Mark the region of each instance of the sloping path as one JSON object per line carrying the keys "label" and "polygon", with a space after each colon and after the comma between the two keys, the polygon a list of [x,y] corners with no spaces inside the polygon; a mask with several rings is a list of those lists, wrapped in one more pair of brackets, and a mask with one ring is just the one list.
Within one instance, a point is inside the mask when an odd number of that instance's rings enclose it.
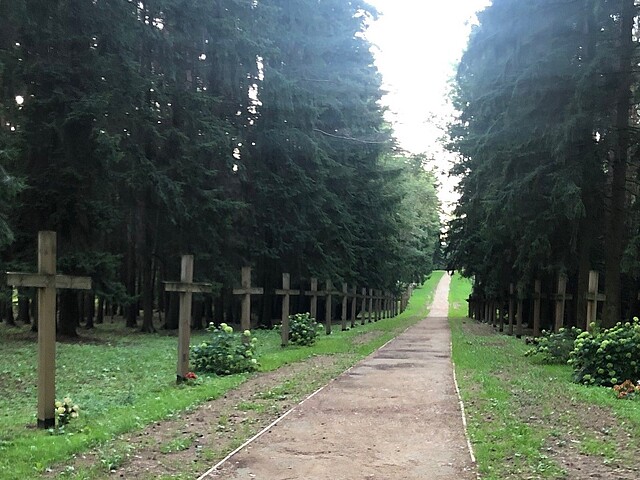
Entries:
{"label": "sloping path", "polygon": [[311,480],[383,479],[398,480],[464,480],[477,478],[467,445],[455,386],[450,353],[450,334],[447,318],[450,276],[444,275],[437,288],[429,317],[405,332],[359,363],[301,404],[264,434],[234,455],[216,469],[204,475],[202,479]]}

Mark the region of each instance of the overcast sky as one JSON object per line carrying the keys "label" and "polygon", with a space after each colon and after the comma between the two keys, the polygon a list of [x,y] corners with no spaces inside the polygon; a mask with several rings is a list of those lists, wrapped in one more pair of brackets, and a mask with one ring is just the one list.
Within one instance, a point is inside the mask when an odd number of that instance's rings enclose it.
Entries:
{"label": "overcast sky", "polygon": [[[383,84],[388,93],[383,100],[392,112],[390,118],[401,146],[412,153],[425,152],[439,157],[439,170],[448,169],[438,138],[444,133],[437,127],[444,124],[453,111],[447,103],[448,84],[455,73],[455,67],[464,49],[475,13],[488,4],[489,0],[368,0],[381,13],[380,18],[370,27],[367,37],[375,46],[376,63],[383,76]],[[445,184],[440,198],[449,203],[453,198],[449,192],[451,185]]]}
{"label": "overcast sky", "polygon": [[368,37],[375,46],[376,61],[382,74],[385,87],[389,92],[384,101],[392,108],[399,138],[405,148],[415,153],[427,150],[431,142],[424,134],[423,126],[429,124],[432,115],[441,116],[450,111],[446,106],[446,95],[448,91],[448,83],[455,71],[455,66],[465,46],[470,28],[470,21],[476,11],[487,4],[487,0],[369,0],[381,13],[380,19],[370,27]]}

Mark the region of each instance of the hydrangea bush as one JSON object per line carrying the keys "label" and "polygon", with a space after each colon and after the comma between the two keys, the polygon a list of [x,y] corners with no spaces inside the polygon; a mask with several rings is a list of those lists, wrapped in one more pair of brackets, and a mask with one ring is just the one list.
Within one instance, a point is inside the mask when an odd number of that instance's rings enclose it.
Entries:
{"label": "hydrangea bush", "polygon": [[248,329],[241,333],[234,332],[233,328],[225,323],[221,323],[217,328],[212,322],[207,329],[211,334],[209,340],[191,348],[191,355],[193,366],[196,371],[213,373],[219,375],[227,375],[253,371],[258,368],[256,353],[257,340]]}
{"label": "hydrangea bush", "polygon": [[632,322],[620,323],[611,328],[600,331],[594,328],[592,332],[583,332],[579,334],[575,342],[574,349],[571,353],[569,363],[573,368],[575,381],[582,384],[612,386],[628,380],[637,381],[640,377],[640,322],[636,316]]}
{"label": "hydrangea bush", "polygon": [[566,364],[570,357],[570,353],[573,351],[576,338],[583,332],[580,329],[573,327],[570,329],[562,328],[556,333],[543,331],[541,337],[534,339],[534,346],[525,353],[526,356],[531,356],[538,359],[544,363],[553,364]]}
{"label": "hydrangea bush", "polygon": [[309,313],[303,313],[301,314],[289,315],[290,335],[290,339],[291,343],[299,345],[309,346],[315,344],[319,328],[322,328]]}

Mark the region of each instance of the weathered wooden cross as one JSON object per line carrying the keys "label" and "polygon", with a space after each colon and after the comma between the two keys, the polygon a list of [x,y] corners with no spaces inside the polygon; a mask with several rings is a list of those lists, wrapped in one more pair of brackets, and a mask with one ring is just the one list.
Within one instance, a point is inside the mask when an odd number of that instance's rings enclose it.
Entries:
{"label": "weathered wooden cross", "polygon": [[351,294],[352,299],[351,306],[351,313],[350,317],[351,323],[351,328],[355,328],[356,324],[356,320],[357,300],[358,297],[357,292],[357,286],[354,286],[352,291]]}
{"label": "weathered wooden cross", "polygon": [[516,302],[515,293],[515,287],[513,283],[510,283],[509,288],[509,295],[508,318],[508,335],[514,335],[515,311],[515,300]]}
{"label": "weathered wooden cross", "polygon": [[557,293],[552,297],[555,301],[555,321],[554,330],[557,334],[564,324],[565,304],[567,300],[572,300],[573,296],[566,293],[567,277],[565,274],[560,274],[558,278],[557,287]]}
{"label": "weathered wooden cross", "polygon": [[177,374],[176,378],[178,383],[184,382],[189,371],[189,358],[190,336],[191,330],[190,325],[193,293],[205,293],[211,291],[211,284],[205,283],[193,283],[193,273],[194,269],[193,265],[194,259],[193,255],[183,255],[181,261],[181,274],[179,282],[164,282],[165,291],[172,292],[179,292],[180,295],[178,340]]}
{"label": "weathered wooden cross", "polygon": [[38,428],[51,428],[55,426],[55,387],[56,333],[56,289],[80,289],[87,290],[91,289],[91,278],[56,274],[56,233],[52,231],[39,231],[38,236],[38,273],[23,273],[7,272],[7,284],[16,287],[34,287],[38,289],[38,389],[37,422]]}
{"label": "weathered wooden cross", "polygon": [[361,290],[361,295],[360,293],[359,297],[361,300],[361,325],[365,325],[366,321],[365,312],[366,312],[367,298],[367,290],[364,286]]}
{"label": "weathered wooden cross", "polygon": [[535,280],[534,284],[533,307],[533,337],[539,337],[541,333],[540,323],[541,305],[541,301],[544,297],[541,291],[541,280]]}
{"label": "weathered wooden cross", "polygon": [[262,288],[251,287],[251,267],[242,267],[241,274],[241,288],[233,289],[233,295],[243,295],[241,310],[241,330],[251,330],[251,295],[260,295],[264,293],[264,289]]}
{"label": "weathered wooden cross", "polygon": [[332,321],[332,295],[338,295],[342,292],[334,291],[332,282],[330,280],[326,280],[325,285],[325,290],[316,292],[318,296],[325,296],[325,331],[327,335],[331,335],[332,329],[331,323]]}
{"label": "weathered wooden cross", "polygon": [[341,321],[341,325],[342,331],[347,331],[347,315],[348,299],[349,295],[348,286],[346,283],[342,283],[342,293],[341,291],[342,298]]}
{"label": "weathered wooden cross", "polygon": [[585,329],[589,331],[591,323],[596,321],[597,308],[598,302],[605,301],[606,299],[606,295],[598,293],[599,281],[599,272],[595,271],[589,271],[588,287],[588,291],[585,295],[587,302],[587,324]]}
{"label": "weathered wooden cross", "polygon": [[322,296],[318,291],[318,283],[317,278],[310,278],[310,290],[304,292],[304,296],[311,296],[310,305],[310,315],[313,319],[317,321],[317,302],[318,296]]}
{"label": "weathered wooden cross", "polygon": [[289,337],[289,323],[290,301],[290,296],[295,296],[300,294],[300,290],[292,290],[290,287],[290,273],[282,273],[282,289],[276,289],[274,294],[283,296],[281,322],[281,344],[283,347],[288,345]]}

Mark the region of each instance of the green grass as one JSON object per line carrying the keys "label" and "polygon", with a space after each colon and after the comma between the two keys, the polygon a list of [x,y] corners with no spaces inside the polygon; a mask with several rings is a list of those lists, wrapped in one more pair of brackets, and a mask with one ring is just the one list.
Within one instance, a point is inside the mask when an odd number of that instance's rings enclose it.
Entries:
{"label": "green grass", "polygon": [[[637,432],[640,427],[640,402],[617,400],[610,389],[599,387],[587,387],[572,383],[570,367],[565,365],[542,365],[523,355],[528,348],[522,340],[495,333],[491,328],[466,318],[466,298],[470,291],[470,282],[455,275],[450,292],[450,322],[452,330],[453,354],[459,384],[468,417],[469,432],[477,458],[479,471],[483,479],[494,480],[528,478],[565,479],[567,475],[549,454],[549,447],[563,443],[569,431],[581,454],[604,457],[604,464],[615,460],[623,462],[640,444]],[[594,406],[614,418],[618,435],[605,438],[588,434],[597,418],[589,418],[588,410]]]}
{"label": "green grass", "polygon": [[[0,415],[0,477],[4,480],[32,478],[54,464],[68,460],[76,454],[98,446],[103,471],[122,463],[127,457],[127,448],[113,441],[119,434],[138,430],[155,421],[172,417],[180,412],[219,397],[245,380],[247,375],[221,377],[202,375],[199,384],[191,386],[176,386],[175,379],[177,338],[173,336],[142,334],[124,330],[121,325],[106,322],[94,330],[81,334],[91,340],[80,343],[57,343],[57,399],[69,395],[81,408],[81,417],[70,425],[63,436],[31,428],[35,423],[36,389],[36,343],[27,328],[10,328],[0,323],[0,335],[3,345],[0,360],[0,395],[3,405]],[[315,346],[281,348],[277,331],[257,331],[261,371],[271,371],[289,363],[301,361],[313,355],[349,354],[345,368],[367,355],[427,315],[425,304],[432,298],[435,287],[443,272],[435,272],[422,287],[416,289],[406,311],[398,317],[368,324],[343,332],[336,328],[331,336],[322,335]],[[192,343],[199,342],[206,338],[206,333],[193,332]],[[280,394],[286,394],[287,386],[282,385]],[[181,447],[170,444],[168,449]]]}

